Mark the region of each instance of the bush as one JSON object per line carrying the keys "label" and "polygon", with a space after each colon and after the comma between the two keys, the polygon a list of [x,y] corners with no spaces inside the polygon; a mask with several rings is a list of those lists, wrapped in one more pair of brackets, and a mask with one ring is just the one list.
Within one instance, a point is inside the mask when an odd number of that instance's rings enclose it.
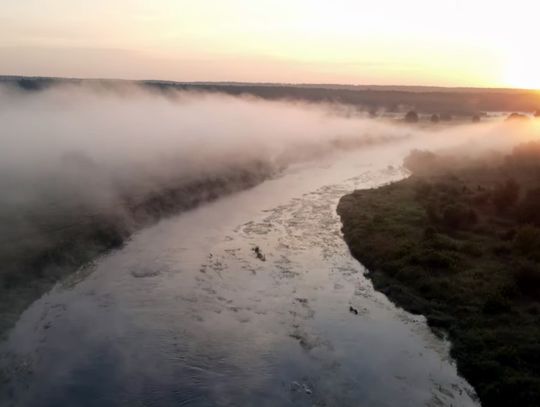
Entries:
{"label": "bush", "polygon": [[506,121],[521,121],[528,120],[529,118],[528,116],[520,113],[514,113],[516,112],[512,113],[506,118]]}
{"label": "bush", "polygon": [[540,231],[538,228],[528,225],[527,225],[520,228],[516,233],[513,240],[514,246],[519,252],[525,255],[529,255],[537,251],[540,247]]}
{"label": "bush", "polygon": [[408,259],[409,264],[422,266],[426,268],[433,269],[447,269],[454,264],[455,260],[449,253],[441,250],[436,250],[432,248],[424,248],[419,250],[411,252]]}
{"label": "bush", "polygon": [[431,240],[435,238],[436,234],[436,229],[431,226],[429,226],[424,229],[424,239],[429,240]]}
{"label": "bush", "polygon": [[482,248],[478,245],[471,242],[470,242],[463,244],[460,249],[464,253],[470,256],[475,257],[481,257],[483,253]]}
{"label": "bush", "polygon": [[415,199],[418,201],[422,200],[428,197],[432,194],[433,190],[433,185],[429,183],[422,181],[418,181],[417,185],[415,185],[415,190],[414,188],[415,195]]}
{"label": "bush", "polygon": [[416,123],[419,121],[419,117],[417,113],[414,111],[410,111],[405,115],[404,120],[408,123]]}
{"label": "bush", "polygon": [[529,261],[516,264],[514,271],[514,278],[517,285],[522,292],[526,294],[534,296],[538,298],[540,293],[540,269],[538,265]]}
{"label": "bush", "polygon": [[488,204],[491,200],[491,193],[488,191],[477,191],[472,198],[472,200],[475,205],[482,206]]}
{"label": "bush", "polygon": [[517,208],[517,216],[519,221],[525,223],[529,223],[540,227],[540,211],[537,209],[540,208],[540,188],[536,188],[538,189],[529,190],[526,196],[520,203]]}
{"label": "bush", "polygon": [[518,183],[513,179],[509,179],[503,184],[497,185],[492,195],[492,201],[496,208],[499,212],[505,211],[516,203],[519,197],[520,187]]}
{"label": "bush", "polygon": [[444,226],[449,229],[460,229],[471,225],[476,223],[478,219],[476,212],[470,208],[464,205],[460,204],[452,204],[445,207],[442,212],[442,217],[441,221]]}
{"label": "bush", "polygon": [[498,314],[510,311],[511,306],[507,298],[504,297],[499,293],[490,296],[485,302],[483,308],[483,312],[487,314]]}
{"label": "bush", "polygon": [[405,168],[415,173],[419,173],[427,171],[431,171],[437,164],[440,158],[435,154],[429,151],[424,151],[415,149],[410,152],[408,156],[404,159],[403,163]]}

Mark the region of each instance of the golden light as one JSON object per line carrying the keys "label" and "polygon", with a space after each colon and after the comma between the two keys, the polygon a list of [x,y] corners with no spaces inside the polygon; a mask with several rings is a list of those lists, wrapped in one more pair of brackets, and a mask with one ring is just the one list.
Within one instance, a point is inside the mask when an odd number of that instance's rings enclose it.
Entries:
{"label": "golden light", "polygon": [[227,81],[427,85],[540,88],[540,54],[537,50],[537,25],[540,9],[539,0],[513,0],[512,4],[482,0],[435,1],[431,0],[381,0],[366,2],[351,0],[258,0],[199,1],[179,0],[123,0],[117,3],[100,0],[89,5],[71,0],[54,0],[45,8],[37,8],[28,1],[7,1],[2,10],[2,16],[9,16],[0,25],[0,72],[43,76],[118,77],[129,79],[161,79],[195,81]]}
{"label": "golden light", "polygon": [[540,55],[536,53],[536,51],[529,50],[527,54],[523,55],[516,55],[509,59],[506,64],[505,77],[507,84],[512,87],[532,89],[536,89],[540,90]]}

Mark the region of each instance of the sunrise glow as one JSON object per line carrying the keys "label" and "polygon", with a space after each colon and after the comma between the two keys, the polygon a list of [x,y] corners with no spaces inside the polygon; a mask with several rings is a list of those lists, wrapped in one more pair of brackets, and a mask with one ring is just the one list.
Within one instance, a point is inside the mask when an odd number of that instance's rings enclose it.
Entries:
{"label": "sunrise glow", "polygon": [[90,3],[79,0],[57,0],[48,2],[46,8],[41,2],[28,0],[5,0],[0,13],[0,74],[12,74],[139,79],[144,78],[190,81],[234,81],[425,85],[540,88],[540,59],[537,49],[537,23],[540,13],[540,5],[534,0],[518,0],[511,3],[475,0],[433,1],[426,0],[361,2],[349,0],[327,1],[297,0],[250,1],[246,0],[219,1],[125,0],[114,2],[99,0]]}

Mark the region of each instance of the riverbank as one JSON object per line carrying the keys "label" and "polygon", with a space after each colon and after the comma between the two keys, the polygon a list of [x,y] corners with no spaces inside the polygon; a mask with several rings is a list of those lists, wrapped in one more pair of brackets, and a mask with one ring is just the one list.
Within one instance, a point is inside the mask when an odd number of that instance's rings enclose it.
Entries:
{"label": "riverbank", "polygon": [[[435,405],[475,407],[472,387],[459,377],[448,355],[448,345],[432,335],[423,320],[396,308],[365,282],[360,265],[351,257],[339,231],[342,225],[334,210],[340,197],[354,188],[375,187],[404,177],[402,172],[382,164],[377,167],[364,165],[374,150],[363,150],[293,168],[258,186],[173,217],[136,233],[123,247],[100,258],[87,272],[76,273],[29,307],[0,348],[0,369],[10,381],[0,386],[0,405],[78,405],[88,403],[88,393],[99,395],[93,405],[121,399],[130,406],[163,399],[165,404],[223,405],[330,406],[395,406],[397,399],[401,407]],[[253,250],[258,246],[266,261],[262,261]],[[350,312],[351,305],[359,314]]]}
{"label": "riverbank", "polygon": [[424,315],[432,329],[439,334],[448,336],[452,343],[451,355],[457,362],[459,372],[474,386],[484,406],[537,406],[540,398],[540,274],[538,262],[540,258],[540,217],[536,215],[537,200],[540,195],[538,187],[538,145],[518,147],[510,156],[471,161],[417,152],[406,160],[406,165],[414,174],[408,179],[376,189],[356,191],[341,198],[338,208],[343,224],[343,234],[352,254],[369,270],[368,274],[376,289],[384,293],[395,303],[410,312]]}
{"label": "riverbank", "polygon": [[[28,208],[15,208],[24,215],[10,216],[9,208],[0,207],[0,216],[5,227],[0,248],[0,258],[3,264],[0,274],[0,338],[4,335],[22,313],[31,303],[53,287],[60,280],[107,251],[120,247],[133,233],[166,217],[198,206],[234,192],[250,188],[271,177],[274,170],[270,165],[257,162],[223,171],[219,175],[209,176],[195,180],[179,181],[177,185],[169,184],[143,195],[125,195],[119,198],[115,209],[93,207],[90,202],[79,202],[81,195],[77,189],[70,195],[65,192],[49,205],[38,203]],[[27,228],[27,217],[33,221],[33,228]]]}

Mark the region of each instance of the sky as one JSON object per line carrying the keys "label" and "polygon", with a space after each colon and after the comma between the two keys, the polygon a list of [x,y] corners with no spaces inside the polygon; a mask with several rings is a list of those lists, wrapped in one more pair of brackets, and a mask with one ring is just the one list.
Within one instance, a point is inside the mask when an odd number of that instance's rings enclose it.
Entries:
{"label": "sky", "polygon": [[182,81],[217,81],[405,85],[463,86],[540,88],[540,53],[538,49],[540,34],[540,3],[536,0],[407,0],[115,0],[2,0],[0,11],[0,75],[26,75],[93,78],[151,79]]}

